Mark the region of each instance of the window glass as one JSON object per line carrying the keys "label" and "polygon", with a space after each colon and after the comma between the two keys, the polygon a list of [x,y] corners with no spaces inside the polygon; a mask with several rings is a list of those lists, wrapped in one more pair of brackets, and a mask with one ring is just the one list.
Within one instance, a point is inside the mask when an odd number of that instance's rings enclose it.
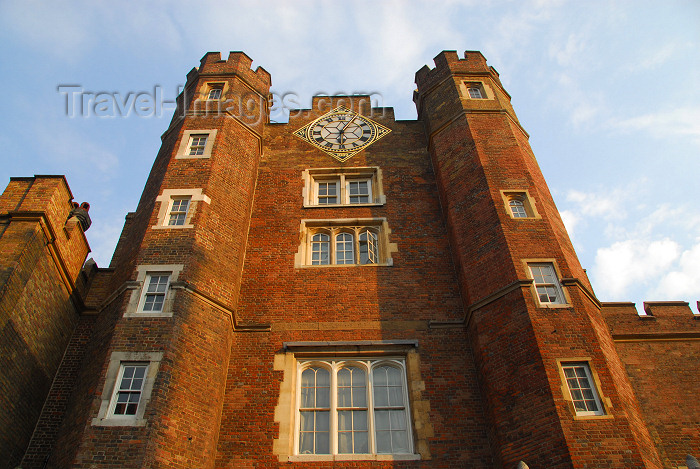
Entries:
{"label": "window glass", "polygon": [[[382,360],[361,360],[350,362],[328,361],[302,369],[299,387],[299,454],[402,454],[411,453],[405,375],[403,369],[398,366],[380,364]],[[372,382],[368,378],[368,372],[372,377]],[[374,362],[379,364],[373,368]],[[329,399],[332,394],[335,398]]]}

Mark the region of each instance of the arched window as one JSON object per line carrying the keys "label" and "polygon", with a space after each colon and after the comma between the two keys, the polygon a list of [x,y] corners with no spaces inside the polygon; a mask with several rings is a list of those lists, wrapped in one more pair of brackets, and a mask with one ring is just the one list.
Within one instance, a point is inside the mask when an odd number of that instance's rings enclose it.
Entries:
{"label": "arched window", "polygon": [[298,433],[297,454],[409,454],[413,451],[408,406],[408,395],[404,359],[369,359],[347,359],[313,360],[299,362],[300,378],[298,382]]}
{"label": "arched window", "polygon": [[300,454],[330,454],[330,408],[331,404],[330,395],[331,383],[329,370],[319,367],[311,367],[302,372],[301,378],[299,416],[300,414],[299,449]]}
{"label": "arched window", "polygon": [[359,236],[359,256],[360,264],[375,264],[379,262],[378,241],[377,234],[369,230],[363,230]]}
{"label": "arched window", "polygon": [[515,218],[527,218],[528,216],[526,209],[522,200],[518,198],[510,198],[509,205],[514,219]]}
{"label": "arched window", "polygon": [[325,265],[330,263],[330,239],[329,235],[322,233],[318,233],[312,236],[311,265]]}
{"label": "arched window", "polygon": [[336,236],[336,245],[335,254],[336,264],[355,264],[354,253],[354,245],[353,236],[349,233],[341,233]]}
{"label": "arched window", "polygon": [[403,379],[401,370],[393,366],[383,365],[373,369],[374,412],[375,422],[376,446],[377,453],[404,453],[408,451],[408,428],[407,430]]}
{"label": "arched window", "polygon": [[367,389],[367,380],[365,371],[358,367],[347,367],[339,370],[337,376],[337,400],[338,422],[338,453],[352,454],[369,452],[368,428]]}

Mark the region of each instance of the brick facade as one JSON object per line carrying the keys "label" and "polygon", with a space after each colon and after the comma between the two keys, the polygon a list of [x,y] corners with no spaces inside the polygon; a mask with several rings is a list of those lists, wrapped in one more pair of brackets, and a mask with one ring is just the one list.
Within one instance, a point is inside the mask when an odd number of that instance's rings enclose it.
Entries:
{"label": "brick facade", "polygon": [[[314,97],[311,108],[293,111],[287,124],[268,123],[269,74],[241,52],[232,52],[226,60],[211,52],[192,70],[135,212],[129,214],[109,268],[81,267],[88,249],[79,227],[65,224],[72,199],[62,178],[14,179],[2,197],[3,372],[2,428],[18,421],[20,431],[0,433],[2,456],[22,468],[208,468],[299,467],[514,468],[522,460],[532,468],[675,468],[684,464],[686,454],[700,455],[700,409],[692,395],[698,360],[698,322],[686,304],[647,303],[648,316],[641,318],[630,304],[600,304],[577,258],[556,207],[497,73],[478,52],[444,52],[416,74],[418,121],[396,121],[391,108],[370,108],[369,96]],[[300,384],[305,368],[334,370],[335,362],[367,374],[366,399],[377,399],[375,367],[387,366],[402,376],[393,389],[405,398],[388,411],[376,405],[353,410],[353,418],[368,418],[368,448],[352,455],[341,449],[341,420],[348,415],[338,397],[313,412],[320,421],[328,414],[331,430],[318,438],[329,438],[329,450],[302,451],[299,423],[302,413]],[[342,163],[293,134],[341,105],[389,129],[390,133]],[[353,233],[356,249],[373,250],[358,237],[377,235],[376,264],[311,265],[314,233]],[[317,181],[336,181],[360,173],[377,194],[366,204],[313,205]],[[595,411],[577,409],[564,377],[564,367],[583,369],[598,399]],[[128,366],[147,369],[133,413],[116,410]],[[532,268],[536,265],[556,271],[560,299],[542,302]],[[406,449],[379,451],[382,412],[391,415],[396,448],[402,448],[402,415],[406,415]],[[527,217],[515,218],[508,207],[511,194],[527,201]],[[189,203],[182,224],[169,219],[175,199]],[[64,237],[47,248],[45,221]],[[168,278],[164,292],[150,290],[150,278]],[[202,151],[190,150],[195,138],[208,140]],[[160,302],[155,311],[145,306],[149,294]],[[333,371],[329,389],[342,386]],[[352,436],[362,441],[362,426]]]}

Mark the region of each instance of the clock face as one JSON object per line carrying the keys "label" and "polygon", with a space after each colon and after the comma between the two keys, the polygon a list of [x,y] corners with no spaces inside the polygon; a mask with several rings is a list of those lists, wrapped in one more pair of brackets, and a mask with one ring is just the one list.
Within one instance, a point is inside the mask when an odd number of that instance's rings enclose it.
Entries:
{"label": "clock face", "polygon": [[332,156],[340,161],[345,161],[390,132],[389,129],[365,117],[351,111],[341,106],[310,123],[295,132],[297,136]]}

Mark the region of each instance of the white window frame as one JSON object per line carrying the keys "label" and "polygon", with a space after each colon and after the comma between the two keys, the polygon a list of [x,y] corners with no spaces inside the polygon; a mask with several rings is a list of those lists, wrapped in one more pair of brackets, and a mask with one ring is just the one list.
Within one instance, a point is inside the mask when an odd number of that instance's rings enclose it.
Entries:
{"label": "white window frame", "polygon": [[[562,389],[565,398],[570,404],[575,417],[597,417],[610,418],[607,399],[604,399],[599,389],[599,384],[588,360],[582,359],[574,359],[570,360],[557,360],[562,381],[563,382]],[[567,375],[567,369],[574,370],[583,370],[585,376],[582,377],[587,381],[588,387],[579,387],[572,390],[571,380],[579,381],[581,377],[576,373],[576,379]],[[588,410],[588,404],[584,403],[586,410],[581,410],[577,408],[576,401],[593,401],[598,410]],[[582,399],[577,399],[573,392],[582,389],[586,389],[590,391],[591,397]]]}
{"label": "white window frame", "polygon": [[[512,219],[516,220],[539,219],[542,218],[537,211],[534,201],[527,190],[500,190],[506,212],[510,217]],[[514,212],[511,203],[514,201],[519,201],[524,211],[525,216],[517,216]]]}
{"label": "white window frame", "polygon": [[[198,208],[199,202],[210,203],[211,199],[202,193],[202,189],[166,189],[156,198],[156,202],[160,202],[160,206],[157,218],[157,224],[151,227],[154,229],[185,229],[194,227],[191,221]],[[188,198],[189,196],[190,201],[186,218],[185,223],[181,225],[169,225],[170,215],[173,205],[173,201],[176,199]]]}
{"label": "white window frame", "polygon": [[481,88],[477,86],[468,86],[468,91],[470,99],[484,99]]}
{"label": "white window frame", "polygon": [[[175,158],[178,159],[205,159],[211,157],[214,144],[216,139],[217,129],[193,129],[183,131],[183,135],[180,142]],[[202,154],[190,155],[191,146],[195,137],[201,137],[206,135],[206,142]]]}
{"label": "white window frame", "polygon": [[[486,81],[476,81],[468,80],[470,81],[465,81],[460,84],[461,91],[461,95],[465,98],[469,100],[475,100],[479,101],[486,100],[491,100],[495,99],[494,93],[492,89]],[[477,97],[473,96],[472,89],[478,90],[479,96]]]}
{"label": "white window frame", "polygon": [[[403,357],[382,357],[380,358],[365,358],[301,359],[297,361],[297,384],[295,400],[294,450],[293,454],[302,457],[317,457],[324,458],[341,456],[356,459],[369,458],[375,456],[414,455],[412,422],[407,382],[407,374],[405,361]],[[319,367],[324,368],[330,372],[330,406],[329,453],[300,454],[301,412],[301,387],[303,371],[313,367]],[[338,426],[338,373],[343,367],[356,367],[361,369],[365,372],[366,384],[366,405],[368,433],[368,453],[339,453],[338,437],[339,433]],[[377,453],[376,432],[376,418],[375,413],[378,409],[374,402],[374,375],[373,370],[382,366],[389,366],[400,370],[403,402],[403,406],[392,407],[393,410],[403,410],[406,433],[406,444],[407,448],[405,452]]]}
{"label": "white window frame", "polygon": [[[143,286],[141,290],[141,295],[138,308],[138,311],[147,314],[154,314],[161,313],[164,311],[170,285],[172,272],[164,271],[159,271],[155,272],[151,271],[146,273],[146,277],[143,283]],[[161,308],[157,310],[144,310],[149,295],[162,296]],[[156,277],[167,277],[165,288],[164,292],[154,291],[149,291],[152,279]]]}
{"label": "white window frame", "polygon": [[167,221],[167,226],[172,227],[184,226],[187,223],[191,206],[191,196],[173,196],[170,200],[168,210],[166,217]]}
{"label": "white window frame", "polygon": [[[108,417],[126,418],[134,416],[138,414],[138,407],[143,404],[143,390],[145,385],[146,377],[148,373],[149,362],[121,362],[117,379],[114,388],[108,413]],[[138,393],[138,399],[136,403],[137,407],[133,414],[129,414],[123,413],[117,414],[116,410],[120,393]],[[143,368],[144,372],[141,378],[141,383],[138,389],[132,388],[122,389],[125,370],[130,367],[133,367],[134,369]]]}
{"label": "white window frame", "polygon": [[[163,352],[113,352],[110,357],[101,395],[101,402],[97,417],[92,419],[92,425],[97,426],[145,426],[147,422],[144,417],[151,395],[160,364],[163,357]],[[115,415],[114,410],[119,389],[122,379],[124,367],[131,365],[147,365],[146,374],[141,388],[138,405],[135,415]]]}
{"label": "white window frame", "polygon": [[[349,168],[322,168],[305,170],[302,175],[304,182],[304,188],[303,192],[304,206],[308,208],[319,207],[348,206],[371,206],[382,205],[386,202],[381,179],[382,173],[378,167],[351,167]],[[351,198],[356,196],[350,196],[350,184],[357,182],[367,182],[367,192],[360,195],[367,196],[367,202],[351,202]],[[319,184],[335,184],[337,201],[333,203],[324,203],[325,195],[319,195]]]}
{"label": "white window frame", "polygon": [[[533,293],[540,307],[564,307],[569,306],[569,302],[561,283],[559,272],[553,260],[524,260],[527,268],[528,277],[533,280]],[[550,270],[549,274],[553,278],[553,282],[538,282],[534,273],[533,268],[540,269],[546,269]],[[543,301],[541,297],[538,288],[551,288],[555,290],[556,294],[556,301]]]}
{"label": "white window frame", "polygon": [[[173,312],[172,307],[176,291],[171,288],[172,283],[177,281],[180,274],[184,268],[184,264],[177,264],[157,265],[145,264],[136,266],[137,275],[135,281],[127,283],[128,288],[132,290],[129,302],[123,317],[138,317],[142,318],[153,317],[173,317]],[[143,311],[143,306],[147,292],[149,276],[153,274],[165,274],[169,275],[168,285],[166,289],[162,311]]]}
{"label": "white window frame", "polygon": [[[398,250],[395,243],[389,243],[389,228],[385,218],[375,219],[346,219],[324,220],[302,220],[302,224],[300,229],[301,241],[295,260],[295,267],[388,266],[393,265],[392,253]],[[352,248],[342,252],[352,252],[352,263],[341,263],[338,254],[338,239],[339,235],[348,235],[352,237]],[[314,254],[322,251],[321,243],[328,243],[328,257],[327,262],[320,263],[320,255],[315,259]],[[328,236],[326,242],[316,239],[320,233]],[[341,247],[347,248],[347,244]]]}
{"label": "white window frame", "polygon": [[194,157],[201,157],[205,153],[207,144],[209,137],[209,133],[205,133],[201,134],[194,134],[190,135],[188,145],[187,152],[187,156]]}

